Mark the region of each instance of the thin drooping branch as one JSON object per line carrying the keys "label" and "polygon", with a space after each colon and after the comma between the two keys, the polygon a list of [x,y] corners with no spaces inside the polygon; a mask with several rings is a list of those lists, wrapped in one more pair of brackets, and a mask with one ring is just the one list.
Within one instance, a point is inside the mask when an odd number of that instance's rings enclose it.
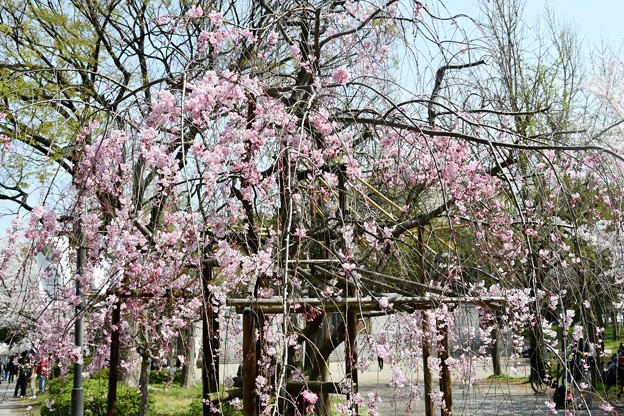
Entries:
{"label": "thin drooping branch", "polygon": [[[337,116],[332,118],[332,121],[354,125],[360,124],[365,125],[389,127],[422,134],[433,137],[450,137],[465,140],[469,142],[477,144],[490,145],[496,148],[502,148],[532,151],[542,150],[569,151],[579,152],[584,151],[593,151],[605,153],[620,161],[624,161],[624,156],[610,149],[596,145],[551,145],[538,143],[534,145],[511,142],[503,142],[479,137],[464,133],[454,131],[434,130],[394,120],[387,120],[359,117]],[[508,133],[514,134],[512,131]]]}

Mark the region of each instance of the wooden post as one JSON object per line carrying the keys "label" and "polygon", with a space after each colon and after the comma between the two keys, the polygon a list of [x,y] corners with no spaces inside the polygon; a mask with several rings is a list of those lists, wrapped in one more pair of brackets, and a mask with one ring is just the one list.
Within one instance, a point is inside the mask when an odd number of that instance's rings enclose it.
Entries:
{"label": "wooden post", "polygon": [[258,412],[257,396],[255,390],[257,371],[256,337],[255,334],[256,323],[255,312],[250,308],[245,308],[243,315],[243,397],[243,410],[244,416],[256,416]]}
{"label": "wooden post", "polygon": [[423,339],[422,343],[423,355],[423,367],[424,389],[425,416],[435,416],[434,403],[432,398],[433,388],[433,377],[428,365],[428,359],[431,355],[432,352],[430,336],[430,326],[426,316],[426,312],[422,311],[423,323]]}
{"label": "wooden post", "polygon": [[439,328],[442,333],[441,347],[438,354],[441,361],[442,368],[440,382],[440,390],[442,391],[446,407],[441,410],[441,416],[451,416],[453,403],[452,396],[452,384],[451,373],[447,361],[449,357],[449,346],[448,327],[444,325]]}
{"label": "wooden post", "polygon": [[[423,354],[423,368],[424,390],[425,416],[435,416],[434,409],[434,404],[432,396],[433,392],[433,379],[432,374],[429,368],[428,359],[431,355],[432,351],[431,338],[430,334],[431,330],[429,322],[427,318],[427,314],[423,311],[421,316],[423,320],[422,324],[423,334],[422,344]],[[424,247],[424,239],[422,227],[418,227],[418,249],[419,261],[421,269],[420,283],[424,285],[426,283],[426,269]]]}
{"label": "wooden post", "polygon": [[[347,303],[346,306],[346,328],[347,336],[345,342],[345,354],[346,376],[351,379],[351,388],[347,394],[347,400],[351,405],[351,409],[356,416],[358,413],[358,406],[353,399],[358,392],[357,353],[357,324],[358,320],[357,313],[357,305],[351,306]],[[348,217],[345,184],[345,174],[342,168],[338,171],[338,192],[340,214],[343,221]],[[345,292],[349,296],[357,296],[355,287],[346,285]]]}

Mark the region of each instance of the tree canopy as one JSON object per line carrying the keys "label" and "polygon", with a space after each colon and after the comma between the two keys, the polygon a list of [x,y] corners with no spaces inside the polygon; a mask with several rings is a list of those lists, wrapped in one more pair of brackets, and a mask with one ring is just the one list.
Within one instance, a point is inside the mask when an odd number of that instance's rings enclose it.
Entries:
{"label": "tree canopy", "polygon": [[[343,382],[347,413],[364,403],[374,414],[375,406],[357,395],[357,371],[368,367],[374,355],[382,356],[399,377],[446,348],[437,339],[457,326],[452,310],[463,298],[478,304],[483,318],[513,336],[519,353],[527,327],[538,342],[557,342],[557,329],[600,345],[608,316],[619,296],[621,257],[621,149],[617,140],[622,119],[618,62],[582,90],[574,34],[550,21],[551,39],[534,52],[525,43],[516,1],[487,2],[483,23],[464,15],[448,16],[442,4],[390,1],[320,1],[172,2],[131,0],[23,2],[8,0],[0,6],[1,159],[0,194],[11,214],[19,214],[11,235],[23,235],[32,256],[45,247],[54,263],[70,248],[86,248],[85,266],[59,280],[58,292],[22,306],[34,323],[30,335],[66,363],[80,359],[71,332],[78,303],[86,320],[92,372],[111,364],[110,341],[117,334],[123,347],[137,349],[145,364],[157,349],[166,347],[195,321],[203,319],[212,360],[203,367],[218,388],[219,331],[231,317],[233,305],[243,314],[243,341],[258,346],[244,364],[246,392],[253,388],[258,412],[327,411],[327,402],[308,389],[290,390],[286,386],[306,372],[312,381],[327,381],[325,362],[336,346],[344,341],[349,357]],[[426,372],[447,370],[470,379],[469,360],[446,359],[428,361]],[[385,314],[400,331],[374,333],[363,318],[372,311]],[[463,357],[483,354],[456,340],[455,355]],[[19,281],[17,271],[0,273],[5,288]],[[80,298],[73,290],[75,279],[85,288]],[[358,356],[357,339],[371,348]]]}

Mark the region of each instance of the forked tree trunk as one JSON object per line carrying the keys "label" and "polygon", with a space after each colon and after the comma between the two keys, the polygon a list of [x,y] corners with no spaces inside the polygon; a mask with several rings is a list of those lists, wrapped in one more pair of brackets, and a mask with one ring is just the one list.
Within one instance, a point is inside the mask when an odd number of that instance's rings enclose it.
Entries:
{"label": "forked tree trunk", "polygon": [[[345,321],[342,313],[327,313],[319,322],[319,326],[307,336],[306,347],[306,353],[303,366],[309,373],[309,381],[327,381],[327,365],[331,354],[345,339],[346,328]],[[331,404],[330,400],[331,398],[329,393],[316,392],[318,396],[318,400],[314,407],[314,415],[319,416],[328,416],[332,414]],[[289,403],[287,416],[300,415],[305,408],[301,400],[297,403]]]}

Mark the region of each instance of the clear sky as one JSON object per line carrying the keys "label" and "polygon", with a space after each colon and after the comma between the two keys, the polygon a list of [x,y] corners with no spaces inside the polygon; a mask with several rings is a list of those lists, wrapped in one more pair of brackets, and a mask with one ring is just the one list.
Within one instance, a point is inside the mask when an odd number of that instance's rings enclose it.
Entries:
{"label": "clear sky", "polygon": [[547,7],[563,20],[573,22],[585,39],[589,47],[599,44],[604,40],[615,48],[620,47],[624,39],[624,1],[619,0],[526,0],[526,13],[538,14]]}
{"label": "clear sky", "polygon": [[[526,22],[531,24],[537,16],[544,16],[546,8],[554,12],[558,20],[571,23],[578,28],[579,34],[585,39],[587,47],[591,48],[601,44],[603,40],[617,50],[624,40],[624,0],[525,0],[525,6]],[[461,12],[476,18],[479,8],[479,0],[442,0],[453,13]]]}

